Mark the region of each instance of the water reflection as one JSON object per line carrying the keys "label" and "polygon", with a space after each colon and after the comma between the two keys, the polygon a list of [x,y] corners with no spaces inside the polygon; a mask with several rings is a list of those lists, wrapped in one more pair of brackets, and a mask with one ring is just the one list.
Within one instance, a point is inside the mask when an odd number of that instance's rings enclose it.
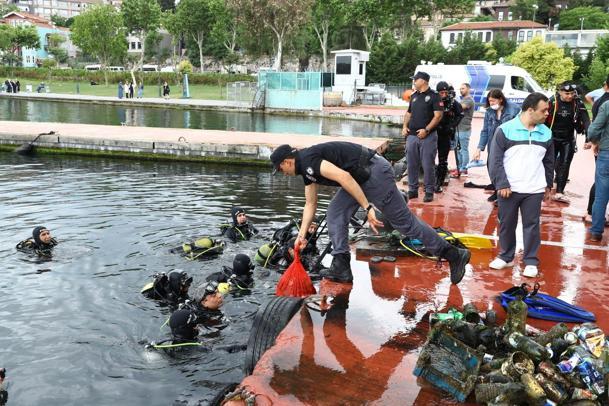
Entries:
{"label": "water reflection", "polygon": [[[253,256],[273,228],[281,227],[292,217],[300,215],[304,201],[302,181],[294,178],[272,177],[268,171],[249,168],[235,168],[194,164],[52,157],[26,159],[13,154],[0,154],[0,260],[2,264],[0,326],[1,366],[10,372],[10,399],[16,405],[115,404],[160,404],[205,404],[223,385],[242,380],[243,353],[223,352],[187,355],[183,357],[149,356],[143,348],[144,343],[168,338],[169,331],[161,327],[169,315],[168,310],[143,297],[139,291],[155,272],[182,269],[194,277],[194,284],[202,282],[206,276],[231,263],[235,254],[242,252]],[[169,253],[168,249],[196,236],[218,233],[217,225],[228,220],[230,208],[235,203],[247,208],[251,220],[261,231],[261,237],[243,244],[229,245],[222,257],[204,262],[190,261]],[[246,344],[252,319],[260,303],[273,295],[278,275],[255,270],[256,284],[250,296],[228,296],[222,310],[231,323],[215,337],[208,338],[210,345]],[[16,243],[29,235],[33,227],[40,224],[49,227],[59,242],[51,261],[42,264],[15,250]],[[329,193],[322,191],[321,204],[328,204]]]}
{"label": "water reflection", "polygon": [[369,137],[400,137],[400,129],[389,127],[383,124],[303,116],[284,116],[255,113],[230,112],[138,107],[115,106],[73,102],[60,102],[2,98],[0,102],[0,120],[7,120],[115,125],[222,130],[228,130],[279,133],[291,133],[321,135],[335,135]]}

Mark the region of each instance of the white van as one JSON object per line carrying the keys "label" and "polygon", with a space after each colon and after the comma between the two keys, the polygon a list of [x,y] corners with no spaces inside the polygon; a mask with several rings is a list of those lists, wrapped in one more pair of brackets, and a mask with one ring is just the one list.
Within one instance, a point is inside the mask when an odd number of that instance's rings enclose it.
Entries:
{"label": "white van", "polygon": [[119,72],[125,71],[125,68],[121,66],[108,66],[107,70],[108,69],[110,71],[121,71]]}
{"label": "white van", "polygon": [[90,65],[86,65],[85,67],[85,70],[90,71],[97,71],[101,70],[101,64],[94,64]]}
{"label": "white van", "polygon": [[159,71],[158,66],[159,65],[145,64],[143,65],[142,66],[142,71],[145,72],[157,72]]}
{"label": "white van", "polygon": [[415,72],[422,71],[430,74],[430,87],[435,90],[437,83],[444,80],[454,87],[458,95],[460,84],[465,83],[471,84],[471,95],[476,103],[477,107],[486,103],[486,95],[490,89],[497,88],[502,90],[506,98],[517,105],[521,105],[524,99],[532,92],[539,92],[546,93],[527,71],[519,67],[507,65],[491,65],[479,63],[469,63],[465,65],[445,65],[441,64],[431,65],[418,65]]}

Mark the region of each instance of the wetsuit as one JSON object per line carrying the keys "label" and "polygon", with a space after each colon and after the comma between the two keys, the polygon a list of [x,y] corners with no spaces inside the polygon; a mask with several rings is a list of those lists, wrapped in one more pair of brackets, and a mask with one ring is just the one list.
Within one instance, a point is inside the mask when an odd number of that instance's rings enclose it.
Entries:
{"label": "wetsuit", "polygon": [[[442,192],[442,186],[448,171],[448,156],[450,151],[451,143],[454,139],[456,128],[463,116],[463,110],[460,104],[455,100],[453,100],[450,106],[445,106],[444,114],[437,128],[438,139],[437,144],[438,164],[436,167],[436,183],[435,192],[438,193]],[[449,100],[442,100],[445,103]]]}
{"label": "wetsuit", "polygon": [[258,234],[258,230],[252,225],[248,222],[242,224],[238,224],[237,218],[237,214],[245,212],[241,207],[235,207],[231,209],[232,225],[223,228],[222,234],[226,237],[232,242],[235,243],[239,241],[249,240],[254,235]]}
{"label": "wetsuit", "polygon": [[182,303],[189,299],[188,293],[181,288],[184,286],[189,286],[193,279],[184,272],[176,271],[172,271],[167,275],[163,273],[156,276],[150,288],[142,291],[142,294],[151,299],[160,300],[171,305],[177,305],[178,303]]}
{"label": "wetsuit", "polygon": [[589,125],[590,122],[587,111],[581,102],[577,99],[567,103],[562,101],[559,96],[554,96],[550,98],[549,114],[546,123],[552,132],[552,139],[554,144],[556,183],[556,192],[563,194],[569,175],[570,167],[576,148],[575,132],[584,133]]}

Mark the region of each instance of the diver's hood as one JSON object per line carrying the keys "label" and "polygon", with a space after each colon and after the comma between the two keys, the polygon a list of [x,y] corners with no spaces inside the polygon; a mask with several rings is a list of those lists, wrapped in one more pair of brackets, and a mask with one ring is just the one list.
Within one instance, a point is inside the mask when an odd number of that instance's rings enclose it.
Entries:
{"label": "diver's hood", "polygon": [[245,213],[245,210],[241,207],[233,207],[231,210],[231,215],[234,227],[238,225],[237,220],[237,215],[241,213]]}
{"label": "diver's hood", "polygon": [[232,271],[235,275],[242,276],[249,276],[254,268],[254,266],[249,256],[245,254],[237,254],[234,258],[233,263],[233,267]]}
{"label": "diver's hood", "polygon": [[43,230],[47,230],[47,228],[43,226],[38,226],[33,229],[32,236],[36,245],[40,247],[44,247],[48,245],[48,244],[43,243],[40,238],[40,234]]}
{"label": "diver's hood", "polygon": [[195,340],[198,334],[195,323],[196,319],[196,315],[192,311],[185,309],[176,310],[170,317],[169,324],[174,339],[189,341]]}

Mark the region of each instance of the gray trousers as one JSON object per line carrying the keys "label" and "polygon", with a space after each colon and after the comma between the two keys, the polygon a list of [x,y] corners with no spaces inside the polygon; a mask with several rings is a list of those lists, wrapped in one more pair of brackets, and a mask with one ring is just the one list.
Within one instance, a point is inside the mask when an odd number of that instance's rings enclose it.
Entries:
{"label": "gray trousers", "polygon": [[[367,199],[381,211],[385,219],[404,236],[419,239],[432,254],[441,255],[443,250],[450,245],[442,238],[432,228],[417,217],[410,211],[404,198],[398,189],[394,177],[394,172],[389,162],[379,155],[375,155],[370,162],[371,175],[367,182],[360,185]],[[350,252],[348,241],[348,230],[350,218],[358,206],[356,200],[344,189],[340,188],[332,200],[328,207],[326,216],[329,234],[333,248],[332,255]]]}
{"label": "gray trousers", "polygon": [[518,222],[518,216],[519,210],[522,218],[524,249],[524,261],[525,265],[533,265],[537,266],[539,262],[537,255],[541,243],[540,236],[540,224],[541,204],[543,199],[544,193],[527,194],[528,193],[512,193],[510,197],[506,199],[498,196],[499,216],[499,243],[501,250],[499,256],[502,260],[509,262],[513,260],[515,255],[516,241],[516,229]]}
{"label": "gray trousers", "polygon": [[424,173],[424,189],[426,193],[433,193],[435,186],[435,160],[437,153],[438,134],[434,131],[422,140],[414,135],[408,135],[406,142],[406,148],[408,175],[409,191],[418,191],[419,187],[419,167],[422,165]]}

